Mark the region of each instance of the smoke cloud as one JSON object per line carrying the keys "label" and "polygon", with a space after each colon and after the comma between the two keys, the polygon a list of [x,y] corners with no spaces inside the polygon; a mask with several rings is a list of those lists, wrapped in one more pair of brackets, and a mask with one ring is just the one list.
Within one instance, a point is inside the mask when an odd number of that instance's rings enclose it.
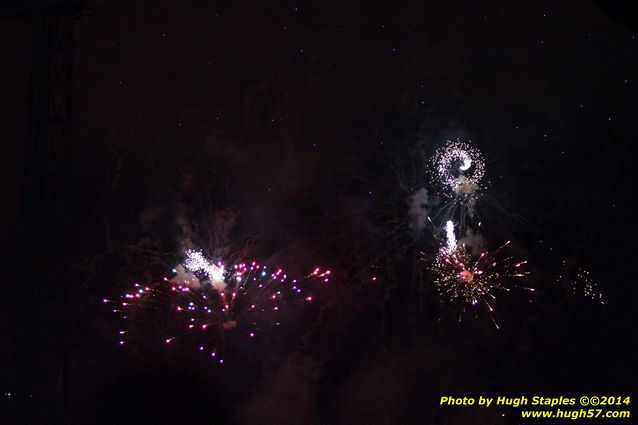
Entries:
{"label": "smoke cloud", "polygon": [[459,242],[460,244],[464,245],[469,248],[470,252],[474,255],[479,255],[482,251],[485,244],[485,240],[483,236],[477,231],[476,232],[471,229],[468,229],[463,237]]}
{"label": "smoke cloud", "polygon": [[250,401],[238,412],[238,423],[247,425],[254,424],[305,425],[312,423],[312,415],[317,402],[317,385],[320,374],[319,363],[310,357],[295,353],[286,358],[281,367],[267,370],[264,376],[260,391],[254,394]]}
{"label": "smoke cloud", "polygon": [[175,268],[176,276],[169,280],[174,283],[186,286],[193,288],[201,288],[201,283],[199,279],[192,273],[184,268],[184,266],[180,264]]}
{"label": "smoke cloud", "polygon": [[411,196],[410,201],[409,216],[410,214],[410,224],[413,230],[419,233],[424,230],[429,212],[427,208],[427,204],[429,199],[427,189],[421,188]]}

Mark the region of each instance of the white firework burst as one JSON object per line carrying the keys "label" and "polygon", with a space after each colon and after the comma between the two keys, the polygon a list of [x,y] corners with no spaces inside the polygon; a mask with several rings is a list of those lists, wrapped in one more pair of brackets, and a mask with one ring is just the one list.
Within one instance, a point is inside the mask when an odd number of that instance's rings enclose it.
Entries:
{"label": "white firework burst", "polygon": [[433,158],[434,176],[436,182],[455,195],[466,196],[471,196],[480,188],[480,184],[485,172],[485,162],[479,150],[457,140],[458,141],[448,141],[445,146],[437,150]]}
{"label": "white firework burst", "polygon": [[201,273],[205,275],[215,289],[224,289],[225,285],[224,278],[225,270],[223,264],[219,263],[215,264],[207,259],[200,250],[188,250],[186,253],[186,257],[183,264],[185,268],[195,273]]}

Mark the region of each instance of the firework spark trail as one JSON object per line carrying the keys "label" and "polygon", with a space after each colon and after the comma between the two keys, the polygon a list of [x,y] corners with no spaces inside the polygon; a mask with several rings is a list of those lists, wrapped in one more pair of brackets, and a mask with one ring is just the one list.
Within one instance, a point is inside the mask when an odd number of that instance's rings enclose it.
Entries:
{"label": "firework spark trail", "polygon": [[450,220],[448,220],[446,224],[447,250],[449,252],[453,252],[457,249],[457,245],[456,238],[454,231],[454,223]]}
{"label": "firework spark trail", "polygon": [[[166,334],[163,338],[165,345],[180,341],[192,344],[200,351],[219,363],[224,363],[225,334],[235,329],[249,338],[255,338],[259,332],[280,324],[280,315],[288,303],[306,303],[314,300],[307,286],[310,280],[326,283],[330,280],[331,271],[317,268],[302,279],[290,279],[282,269],[271,271],[255,262],[237,264],[227,267],[217,262],[217,269],[209,267],[213,263],[207,260],[200,251],[190,251],[187,255],[188,268],[196,269],[208,277],[219,278],[218,270],[225,270],[221,280],[224,286],[205,285],[200,288],[193,288],[177,282],[172,282],[167,278],[150,285],[135,284],[132,290],[123,295],[120,301],[103,300],[113,305],[113,312],[121,315],[130,328],[141,328],[143,333],[150,326],[152,333]],[[119,344],[124,345],[132,336],[130,330],[121,330]],[[160,315],[166,318],[159,327],[156,322]]]}
{"label": "firework spark trail", "polygon": [[[510,244],[509,240],[492,253],[484,252],[477,256],[473,256],[464,245],[457,245],[453,221],[448,221],[446,225],[446,244],[439,249],[431,268],[435,275],[435,285],[442,299],[459,306],[459,321],[468,308],[482,304],[486,306],[491,319],[498,329],[498,325],[492,315],[494,308],[491,302],[496,299],[496,291],[510,291],[510,287],[505,285],[504,280],[508,278],[519,278],[525,276],[529,273],[520,271],[521,266],[525,265],[528,261],[514,261],[512,257],[499,258],[501,251]],[[533,288],[520,287],[532,292]]]}

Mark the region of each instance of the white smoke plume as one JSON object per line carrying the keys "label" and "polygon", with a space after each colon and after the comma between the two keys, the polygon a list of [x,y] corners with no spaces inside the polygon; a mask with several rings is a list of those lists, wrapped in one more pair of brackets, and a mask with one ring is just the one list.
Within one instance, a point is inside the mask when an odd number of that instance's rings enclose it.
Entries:
{"label": "white smoke plume", "polygon": [[193,233],[191,225],[189,220],[185,214],[179,213],[176,217],[176,222],[179,226],[181,230],[182,235],[179,241],[181,250],[186,251],[192,249],[193,247],[192,237]]}
{"label": "white smoke plume", "polygon": [[185,269],[183,265],[179,264],[174,270],[176,274],[170,281],[177,284],[187,286],[193,288],[200,288],[201,284],[200,280],[191,272]]}
{"label": "white smoke plume", "polygon": [[429,212],[427,208],[428,199],[428,192],[426,188],[421,188],[411,196],[410,203],[409,214],[411,218],[410,224],[413,229],[418,233],[424,230]]}
{"label": "white smoke plume", "polygon": [[463,237],[459,242],[461,245],[465,245],[472,254],[473,255],[478,255],[482,252],[485,245],[485,240],[483,236],[477,231],[476,232],[471,229],[468,229]]}

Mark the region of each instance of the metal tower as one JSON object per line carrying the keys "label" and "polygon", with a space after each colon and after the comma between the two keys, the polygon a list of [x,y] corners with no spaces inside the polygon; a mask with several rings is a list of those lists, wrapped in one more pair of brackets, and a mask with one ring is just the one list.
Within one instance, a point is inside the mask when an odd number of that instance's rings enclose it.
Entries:
{"label": "metal tower", "polygon": [[66,424],[70,421],[69,374],[70,353],[69,256],[68,242],[69,190],[68,186],[71,152],[73,57],[74,20],[82,14],[84,6],[82,1],[32,1],[0,0],[0,17],[20,18],[32,24],[33,32],[26,132],[22,206],[24,254],[22,290],[16,343],[19,372],[20,406],[15,422],[22,424]]}

